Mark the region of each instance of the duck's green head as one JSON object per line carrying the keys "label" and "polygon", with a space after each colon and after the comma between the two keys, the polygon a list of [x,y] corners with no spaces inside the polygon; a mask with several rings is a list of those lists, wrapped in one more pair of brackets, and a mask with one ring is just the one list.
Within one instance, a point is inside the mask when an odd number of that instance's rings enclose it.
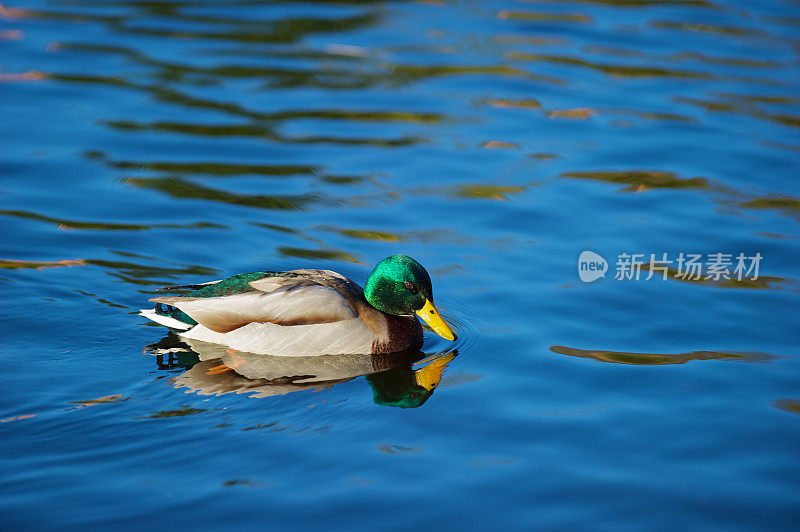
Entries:
{"label": "duck's green head", "polygon": [[433,303],[432,289],[430,277],[426,270],[414,259],[405,255],[393,255],[380,261],[370,274],[366,282],[364,292],[366,300],[374,307],[383,312],[395,315],[403,315],[416,314],[438,334],[447,340],[456,340],[456,335],[444,321]]}

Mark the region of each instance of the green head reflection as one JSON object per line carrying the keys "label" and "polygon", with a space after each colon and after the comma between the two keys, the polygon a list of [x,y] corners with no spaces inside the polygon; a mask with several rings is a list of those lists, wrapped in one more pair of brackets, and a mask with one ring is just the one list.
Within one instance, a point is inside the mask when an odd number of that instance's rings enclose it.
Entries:
{"label": "green head reflection", "polygon": [[373,400],[375,404],[404,408],[417,408],[426,402],[440,382],[445,368],[458,353],[454,351],[427,358],[421,362],[422,366],[416,369],[411,366],[404,366],[365,376],[373,391]]}

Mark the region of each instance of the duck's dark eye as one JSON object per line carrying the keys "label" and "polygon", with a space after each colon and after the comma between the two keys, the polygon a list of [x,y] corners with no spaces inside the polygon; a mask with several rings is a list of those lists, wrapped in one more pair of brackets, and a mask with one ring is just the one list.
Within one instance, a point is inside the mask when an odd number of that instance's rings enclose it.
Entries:
{"label": "duck's dark eye", "polygon": [[416,292],[416,289],[413,283],[409,282],[405,282],[404,285],[406,289],[412,292]]}

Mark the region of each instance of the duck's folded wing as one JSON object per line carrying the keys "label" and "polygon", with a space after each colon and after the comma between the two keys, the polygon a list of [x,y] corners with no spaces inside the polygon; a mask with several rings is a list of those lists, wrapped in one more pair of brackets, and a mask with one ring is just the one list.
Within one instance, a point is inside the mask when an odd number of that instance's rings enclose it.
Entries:
{"label": "duck's folded wing", "polygon": [[338,291],[332,288],[311,283],[283,285],[271,291],[254,290],[231,295],[215,297],[161,297],[150,299],[151,302],[162,303],[177,307],[199,323],[215,332],[226,333],[250,323],[272,323],[280,325],[305,325],[317,323],[330,323],[357,317],[357,313],[348,302],[347,298]]}

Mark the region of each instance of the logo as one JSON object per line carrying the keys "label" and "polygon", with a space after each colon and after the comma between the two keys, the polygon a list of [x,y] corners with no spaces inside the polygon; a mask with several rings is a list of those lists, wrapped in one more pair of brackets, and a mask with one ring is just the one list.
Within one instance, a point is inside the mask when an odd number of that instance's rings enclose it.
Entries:
{"label": "logo", "polygon": [[602,277],[605,277],[608,267],[607,261],[600,255],[592,251],[588,250],[581,252],[578,261],[578,274],[581,281],[587,283],[592,282]]}

